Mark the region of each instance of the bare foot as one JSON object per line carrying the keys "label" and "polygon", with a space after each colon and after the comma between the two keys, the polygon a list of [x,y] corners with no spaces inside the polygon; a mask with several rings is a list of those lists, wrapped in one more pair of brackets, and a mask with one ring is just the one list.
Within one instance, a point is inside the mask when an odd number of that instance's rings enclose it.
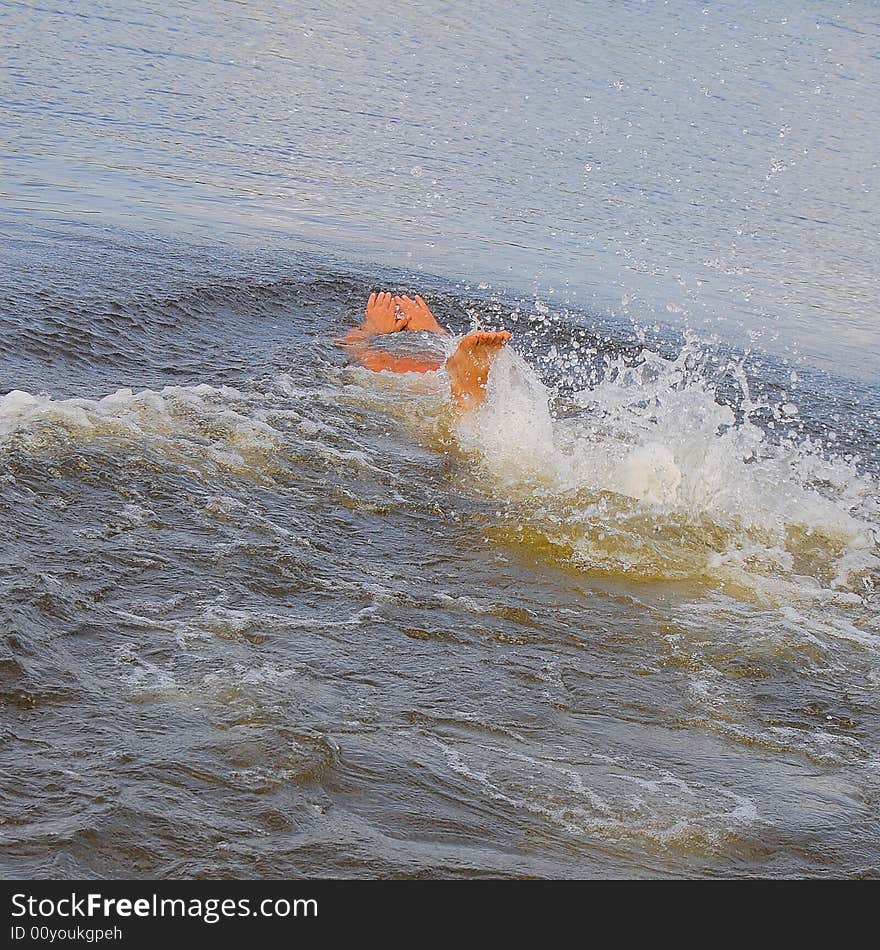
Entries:
{"label": "bare foot", "polygon": [[394,297],[394,303],[402,314],[408,318],[407,329],[412,330],[422,330],[440,333],[446,332],[441,326],[422,297],[418,295],[413,299],[406,295]]}
{"label": "bare foot", "polygon": [[457,407],[462,410],[469,410],[480,406],[485,398],[485,392],[491,361],[509,340],[511,335],[508,331],[475,331],[465,336],[460,342],[456,350],[446,361],[446,368],[449,375],[452,395]]}

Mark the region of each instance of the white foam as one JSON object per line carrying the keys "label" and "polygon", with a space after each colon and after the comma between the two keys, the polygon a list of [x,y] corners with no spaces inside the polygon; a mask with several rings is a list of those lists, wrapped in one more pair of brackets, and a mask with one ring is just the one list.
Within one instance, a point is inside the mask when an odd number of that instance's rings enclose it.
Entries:
{"label": "white foam", "polygon": [[[563,542],[586,569],[673,578],[705,577],[735,588],[746,588],[763,600],[783,602],[794,595],[850,591],[857,602],[872,583],[870,575],[880,570],[880,492],[875,478],[857,473],[853,462],[824,458],[809,441],[771,443],[748,414],[760,408],[753,400],[742,367],[737,367],[746,417],[739,419],[718,398],[713,385],[690,368],[694,352],[688,346],[675,361],[647,351],[633,364],[618,359],[595,385],[573,395],[574,413],[558,419],[551,410],[550,394],[528,363],[508,349],[494,363],[484,407],[462,419],[457,432],[463,449],[475,455],[488,479],[480,488],[507,501],[530,530]],[[794,416],[790,402],[777,407],[779,416]]]}
{"label": "white foam", "polygon": [[155,451],[166,457],[200,466],[240,470],[248,468],[278,449],[284,440],[282,434],[251,411],[247,395],[231,387],[202,384],[193,387],[171,386],[158,390],[147,389],[137,392],[124,388],[97,400],[82,398],[56,399],[15,390],[0,398],[0,452],[12,438],[41,450],[55,442],[59,445],[72,438],[82,443],[101,439],[136,443],[142,451]]}

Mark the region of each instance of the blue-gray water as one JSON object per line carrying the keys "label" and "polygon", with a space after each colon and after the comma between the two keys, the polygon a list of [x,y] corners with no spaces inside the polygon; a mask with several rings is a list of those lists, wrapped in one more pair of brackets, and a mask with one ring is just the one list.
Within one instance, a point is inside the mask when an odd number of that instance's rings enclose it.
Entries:
{"label": "blue-gray water", "polygon": [[[880,853],[880,602],[878,152],[879,15],[875,4],[525,4],[17,3],[0,0],[0,522],[6,542],[0,552],[0,837],[4,872],[32,876],[442,876],[875,875]],[[485,410],[456,424],[448,413],[444,375],[394,377],[352,368],[332,341],[377,286],[422,291],[455,334],[477,324],[512,329],[512,350],[497,362]]]}

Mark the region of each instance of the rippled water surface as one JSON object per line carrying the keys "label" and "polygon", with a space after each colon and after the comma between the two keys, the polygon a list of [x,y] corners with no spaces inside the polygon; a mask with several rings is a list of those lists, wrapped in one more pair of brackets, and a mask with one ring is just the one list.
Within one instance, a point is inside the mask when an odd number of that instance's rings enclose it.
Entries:
{"label": "rippled water surface", "polygon": [[[0,3],[0,24],[8,46],[0,75],[0,729],[0,863],[7,874],[34,876],[876,876],[880,855],[880,505],[877,124],[880,24],[874,4],[501,4],[288,4]],[[373,287],[422,291],[454,336],[474,326],[510,328],[513,342],[495,363],[485,407],[460,420],[450,411],[446,373],[379,375],[351,365],[331,339],[353,324]]]}

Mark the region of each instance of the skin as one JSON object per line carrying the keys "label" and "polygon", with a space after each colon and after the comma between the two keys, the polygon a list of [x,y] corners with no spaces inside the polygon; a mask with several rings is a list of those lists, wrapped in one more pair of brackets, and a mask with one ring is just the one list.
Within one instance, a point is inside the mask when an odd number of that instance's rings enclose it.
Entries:
{"label": "skin", "polygon": [[[394,296],[388,292],[372,292],[366,306],[364,322],[337,341],[351,351],[355,360],[361,365],[373,371],[412,372],[428,372],[438,370],[443,364],[442,360],[429,357],[400,356],[372,347],[370,342],[377,336],[409,330],[417,330],[446,334],[422,297]],[[509,331],[475,331],[462,338],[453,354],[445,362],[454,404],[460,412],[470,411],[480,406],[485,399],[489,370],[493,359],[511,337]]]}
{"label": "skin", "polygon": [[349,331],[339,342],[344,344],[364,342],[375,336],[402,331],[409,324],[409,319],[403,312],[398,310],[395,297],[390,292],[372,292],[365,308],[365,320],[360,326]]}
{"label": "skin", "polygon": [[446,332],[441,326],[422,297],[418,295],[414,298],[405,295],[394,297],[394,302],[407,321],[407,328],[411,330],[421,330],[445,334]]}
{"label": "skin", "polygon": [[460,411],[469,411],[480,406],[485,399],[489,370],[493,359],[509,340],[511,335],[508,331],[475,331],[462,338],[456,350],[446,361],[446,367],[450,380],[450,385],[453,401]]}

